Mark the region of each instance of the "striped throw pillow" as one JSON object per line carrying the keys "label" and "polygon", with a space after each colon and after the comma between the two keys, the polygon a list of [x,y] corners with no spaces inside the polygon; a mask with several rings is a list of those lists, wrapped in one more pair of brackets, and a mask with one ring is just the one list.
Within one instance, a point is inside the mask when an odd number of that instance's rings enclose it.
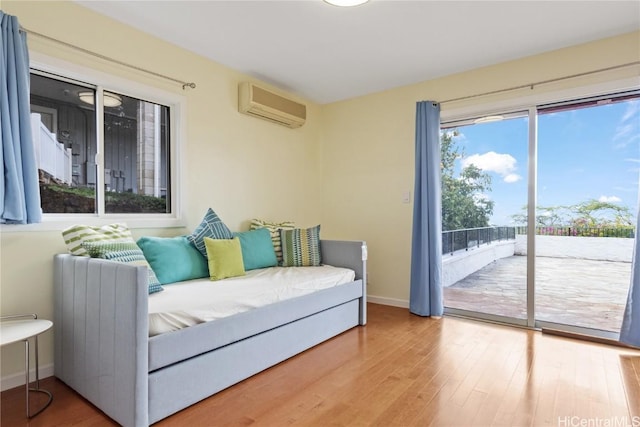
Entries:
{"label": "striped throw pillow", "polygon": [[283,261],[282,266],[287,267],[312,266],[317,266],[321,265],[320,239],[319,235],[320,231],[320,224],[314,227],[305,229],[284,230],[280,230],[280,234],[282,243]]}
{"label": "striped throw pillow", "polygon": [[82,245],[83,242],[134,242],[132,235],[126,224],[116,223],[100,227],[83,225],[74,225],[62,231],[62,235],[69,251],[72,255],[83,256],[89,256],[88,252]]}
{"label": "striped throw pillow", "polygon": [[295,226],[294,222],[290,221],[278,222],[270,222],[259,219],[252,219],[250,226],[250,230],[253,230],[261,228],[266,228],[269,230],[276,255],[278,265],[282,265],[283,258],[280,234],[280,230],[293,230]]}
{"label": "striped throw pillow", "polygon": [[148,291],[150,294],[164,290],[163,289],[153,270],[145,258],[143,252],[133,241],[129,242],[119,242],[100,241],[96,242],[83,242],[82,245],[91,257],[104,259],[137,266],[146,266],[148,270]]}
{"label": "striped throw pillow", "polygon": [[212,209],[210,207],[199,225],[193,232],[191,235],[187,236],[188,240],[196,247],[203,257],[207,258],[207,253],[204,238],[207,237],[213,239],[233,239],[233,234]]}

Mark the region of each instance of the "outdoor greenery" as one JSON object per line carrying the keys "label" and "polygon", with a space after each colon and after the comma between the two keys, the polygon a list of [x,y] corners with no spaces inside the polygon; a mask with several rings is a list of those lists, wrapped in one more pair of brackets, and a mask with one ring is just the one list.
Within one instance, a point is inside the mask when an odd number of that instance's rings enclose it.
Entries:
{"label": "outdoor greenery", "polygon": [[110,213],[167,213],[167,201],[163,198],[146,195],[142,195],[129,192],[105,192],[105,210]]}
{"label": "outdoor greenery", "polygon": [[442,231],[482,227],[489,227],[489,220],[493,212],[494,202],[482,196],[491,191],[491,176],[472,164],[467,166],[457,174],[455,168],[455,161],[464,157],[465,153],[457,144],[455,138],[458,134],[457,130],[443,132],[441,137],[442,221]]}
{"label": "outdoor greenery", "polygon": [[[61,184],[40,184],[42,199],[43,210],[48,213],[91,213],[95,212],[95,192],[93,189],[84,187],[72,187]],[[129,192],[105,192],[105,208],[108,213],[166,213],[166,199],[146,195],[142,195]]]}
{"label": "outdoor greenery", "polygon": [[[635,230],[633,216],[628,207],[593,199],[569,206],[536,207],[536,234],[547,235],[601,237],[616,237],[633,238]],[[521,213],[512,215],[513,221],[517,224],[527,224],[526,206],[524,206]],[[519,227],[518,234],[526,234],[526,227]]]}
{"label": "outdoor greenery", "polygon": [[[550,206],[552,207],[538,206],[536,209],[536,227],[562,227],[585,228],[628,228],[634,226],[633,215],[628,207],[608,202],[603,202],[593,199],[573,205],[565,206]],[[527,206],[524,206],[521,213],[512,215],[514,223],[523,225],[527,223]]]}

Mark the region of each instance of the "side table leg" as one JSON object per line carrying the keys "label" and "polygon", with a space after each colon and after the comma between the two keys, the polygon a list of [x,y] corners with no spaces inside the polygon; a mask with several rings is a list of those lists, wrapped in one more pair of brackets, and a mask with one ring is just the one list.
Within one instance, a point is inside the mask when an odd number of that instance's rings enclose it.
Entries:
{"label": "side table leg", "polygon": [[29,368],[30,357],[29,356],[29,342],[27,338],[24,342],[25,342],[25,374],[26,378],[25,382],[26,398],[26,415],[28,419],[30,412],[29,409],[29,385],[30,381]]}
{"label": "side table leg", "polygon": [[38,338],[37,334],[34,338],[35,342],[35,380],[36,382],[35,389],[38,390],[40,389],[39,384],[39,361],[38,357],[39,353],[38,346]]}
{"label": "side table leg", "polygon": [[[38,347],[38,343],[37,336],[35,336],[35,388],[30,388],[30,381],[29,366],[30,362],[29,343],[29,339],[25,340],[25,367],[26,373],[25,375],[26,379],[25,383],[26,393],[26,416],[28,419],[34,417],[40,413],[50,405],[53,398],[52,394],[48,391],[40,388],[39,383],[39,370]],[[30,411],[30,396],[29,392],[37,392],[45,394],[48,396],[48,401],[38,410],[32,414]]]}

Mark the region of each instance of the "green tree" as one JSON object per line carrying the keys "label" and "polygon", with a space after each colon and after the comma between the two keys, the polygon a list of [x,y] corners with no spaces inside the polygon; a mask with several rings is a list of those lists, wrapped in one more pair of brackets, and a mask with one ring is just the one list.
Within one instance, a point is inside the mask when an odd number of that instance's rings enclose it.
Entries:
{"label": "green tree", "polygon": [[[538,206],[536,209],[536,226],[539,227],[566,226],[568,215],[568,207],[564,206],[554,206],[550,207]],[[520,213],[511,215],[513,223],[519,225],[523,226],[527,225],[527,207],[525,204],[522,208]]]}
{"label": "green tree", "polygon": [[613,203],[600,201],[591,199],[570,207],[573,213],[571,224],[572,226],[593,227],[608,227],[612,228],[621,227],[634,227],[633,215],[627,206],[620,206]]}
{"label": "green tree", "polygon": [[458,136],[458,130],[442,132],[441,141],[442,214],[442,221],[443,231],[489,226],[489,219],[493,212],[494,202],[483,196],[491,191],[491,176],[472,164],[465,167],[457,175],[455,169],[455,160],[464,158],[464,152],[457,144],[455,137]]}
{"label": "green tree", "polygon": [[[566,206],[553,206],[549,207],[539,206],[536,209],[536,226],[541,227],[554,227],[597,228],[609,228],[634,227],[633,215],[628,207],[619,205],[609,202],[604,202],[592,199],[572,205]],[[511,215],[511,217],[516,224],[526,225],[527,221],[527,206],[524,206],[521,213]]]}

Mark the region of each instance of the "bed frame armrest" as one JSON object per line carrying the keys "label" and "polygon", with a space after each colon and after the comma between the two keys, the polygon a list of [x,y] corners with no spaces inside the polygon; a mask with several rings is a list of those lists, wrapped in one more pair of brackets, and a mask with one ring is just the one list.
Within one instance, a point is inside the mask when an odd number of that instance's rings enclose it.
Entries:
{"label": "bed frame armrest", "polygon": [[367,282],[367,260],[368,254],[367,249],[367,245],[365,241],[349,241],[327,240],[321,240],[320,244],[323,263],[331,266],[348,268],[354,270],[356,280],[362,280],[363,291],[363,295],[360,301],[360,325],[366,325],[366,304]]}
{"label": "bed frame armrest", "polygon": [[148,300],[147,268],[85,257],[62,254],[54,256],[54,374],[123,426],[148,426]]}

